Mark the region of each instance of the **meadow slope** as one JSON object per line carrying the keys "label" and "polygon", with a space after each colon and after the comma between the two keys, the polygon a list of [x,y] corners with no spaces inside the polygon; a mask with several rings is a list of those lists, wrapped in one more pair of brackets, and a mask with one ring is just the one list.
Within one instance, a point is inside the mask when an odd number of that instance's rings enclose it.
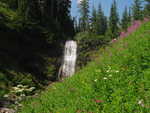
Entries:
{"label": "meadow slope", "polygon": [[96,59],[75,75],[72,77],[67,79],[62,82],[52,84],[48,89],[40,94],[40,96],[34,98],[30,98],[23,102],[23,107],[17,112],[22,113],[150,113],[150,22],[146,22],[148,23],[143,24],[140,28],[125,38],[120,39],[116,42],[111,45],[100,52],[100,57]]}

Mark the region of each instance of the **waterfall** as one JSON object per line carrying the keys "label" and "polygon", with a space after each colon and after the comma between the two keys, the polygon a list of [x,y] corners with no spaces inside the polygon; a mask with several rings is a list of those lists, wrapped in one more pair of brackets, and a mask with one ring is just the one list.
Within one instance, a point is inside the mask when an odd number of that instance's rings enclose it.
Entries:
{"label": "waterfall", "polygon": [[75,73],[75,69],[77,56],[77,45],[76,41],[70,40],[71,41],[66,41],[65,46],[63,60],[61,67],[59,71],[58,77],[62,77],[62,78],[71,76]]}

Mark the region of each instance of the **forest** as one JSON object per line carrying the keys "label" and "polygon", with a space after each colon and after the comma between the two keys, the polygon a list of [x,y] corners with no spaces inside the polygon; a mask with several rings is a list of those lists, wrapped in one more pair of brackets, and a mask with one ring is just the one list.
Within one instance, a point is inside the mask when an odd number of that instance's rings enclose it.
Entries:
{"label": "forest", "polygon": [[[118,11],[117,0],[113,0],[111,5],[110,12],[109,16],[106,16],[103,9],[100,3],[97,8],[93,6],[91,10],[90,3],[91,0],[80,0],[80,3],[78,5],[78,12],[80,16],[77,18],[72,16],[71,13],[72,0],[0,0],[0,113],[1,113],[1,107],[8,107],[18,110],[18,107],[20,107],[20,102],[25,100],[26,98],[34,96],[39,93],[47,89],[48,85],[58,82],[62,82],[58,76],[64,53],[64,48],[65,42],[69,40],[73,40],[77,42],[78,46],[77,55],[76,72],[80,72],[85,67],[89,64],[88,63],[96,59],[99,54],[99,50],[107,47],[121,37],[127,36],[126,32],[127,32],[129,27],[135,22],[135,24],[139,24],[138,22],[148,21],[150,17],[150,0],[132,0],[135,2],[129,7],[125,7],[123,14],[120,16]],[[34,113],[43,113],[41,112],[31,112]],[[29,111],[23,113],[30,113]],[[44,113],[50,113],[49,112],[42,112]],[[68,113],[74,113],[73,111]]]}

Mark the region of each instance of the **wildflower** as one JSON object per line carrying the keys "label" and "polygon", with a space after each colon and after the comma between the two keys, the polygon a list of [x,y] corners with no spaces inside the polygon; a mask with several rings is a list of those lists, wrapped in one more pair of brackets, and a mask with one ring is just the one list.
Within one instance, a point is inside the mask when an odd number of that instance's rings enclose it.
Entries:
{"label": "wildflower", "polygon": [[107,80],[107,77],[102,78],[105,80]]}
{"label": "wildflower", "polygon": [[102,100],[95,100],[96,103],[102,103],[104,101]]}
{"label": "wildflower", "polygon": [[93,80],[96,82],[97,82],[97,79]]}
{"label": "wildflower", "polygon": [[109,70],[105,71],[108,73],[111,71]]}
{"label": "wildflower", "polygon": [[110,77],[112,77],[111,73],[109,76]]}
{"label": "wildflower", "polygon": [[23,97],[27,96],[24,94],[19,95],[22,97]]}
{"label": "wildflower", "polygon": [[31,92],[35,89],[35,88],[36,87],[32,87],[28,89],[25,90]]}
{"label": "wildflower", "polygon": [[138,103],[139,105],[142,104],[143,100],[139,100]]}
{"label": "wildflower", "polygon": [[35,88],[36,87],[31,87],[30,90],[34,90]]}
{"label": "wildflower", "polygon": [[23,92],[25,90],[23,89],[20,89],[16,90],[16,92]]}
{"label": "wildflower", "polygon": [[21,88],[15,87],[11,88],[16,91],[20,89]]}
{"label": "wildflower", "polygon": [[22,86],[24,85],[21,84],[17,85],[17,87],[24,87]]}
{"label": "wildflower", "polygon": [[143,100],[139,100],[138,103],[140,105],[143,107],[144,107],[144,103]]}
{"label": "wildflower", "polygon": [[2,97],[7,98],[10,96],[7,94],[6,94]]}
{"label": "wildflower", "polygon": [[114,72],[119,73],[118,69],[117,71]]}

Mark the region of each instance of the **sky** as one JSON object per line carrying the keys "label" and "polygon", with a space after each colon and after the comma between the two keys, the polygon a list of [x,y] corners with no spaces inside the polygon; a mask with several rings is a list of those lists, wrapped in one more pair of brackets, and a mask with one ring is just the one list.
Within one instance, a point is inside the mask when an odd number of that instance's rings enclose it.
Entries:
{"label": "sky", "polygon": [[[109,16],[110,12],[111,5],[113,1],[114,0],[90,0],[90,10],[91,10],[93,6],[97,8],[99,3],[100,3],[104,12],[106,16]],[[133,0],[116,0],[118,9],[118,12],[121,18],[122,12],[123,14],[124,9],[126,6],[129,7],[133,4]],[[72,0],[72,4],[71,13],[72,17],[77,17],[78,19],[79,15],[79,11],[78,6],[79,0]]]}

